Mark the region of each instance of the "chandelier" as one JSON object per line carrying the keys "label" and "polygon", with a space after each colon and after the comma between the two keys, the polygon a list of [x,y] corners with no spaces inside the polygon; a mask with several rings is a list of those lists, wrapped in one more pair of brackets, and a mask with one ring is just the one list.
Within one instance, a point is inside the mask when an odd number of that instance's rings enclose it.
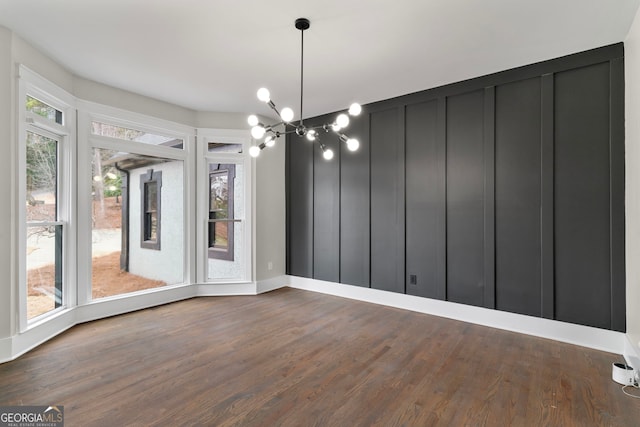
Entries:
{"label": "chandelier", "polygon": [[334,132],[340,141],[346,144],[349,151],[356,151],[359,147],[359,141],[344,134],[342,130],[348,126],[350,120],[348,116],[356,116],[360,114],[362,109],[359,104],[353,103],[348,110],[348,114],[342,113],[338,115],[333,123],[328,123],[318,126],[309,127],[304,124],[303,117],[303,85],[304,45],[304,31],[310,28],[310,21],[305,18],[297,18],[294,25],[301,33],[300,93],[300,117],[297,124],[293,124],[294,112],[291,108],[286,107],[279,111],[275,104],[271,99],[269,90],[261,87],[257,92],[258,99],[266,104],[277,114],[280,121],[272,125],[266,125],[260,122],[256,115],[249,115],[248,122],[251,127],[251,136],[258,141],[265,140],[249,148],[249,154],[256,158],[265,147],[272,147],[280,136],[295,133],[299,136],[318,143],[325,159],[329,160],[333,158],[334,152],[320,141],[320,133]]}

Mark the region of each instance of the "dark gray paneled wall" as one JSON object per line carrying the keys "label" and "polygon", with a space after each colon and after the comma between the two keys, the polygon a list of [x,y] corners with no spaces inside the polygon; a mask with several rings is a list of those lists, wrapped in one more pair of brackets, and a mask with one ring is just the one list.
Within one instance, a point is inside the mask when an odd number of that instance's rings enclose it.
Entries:
{"label": "dark gray paneled wall", "polygon": [[[610,224],[610,188],[609,139],[609,80],[609,62],[555,74],[554,161],[555,165],[554,194],[555,232],[555,295],[556,319],[606,328],[610,323],[611,292],[609,286],[594,286],[601,283],[609,284]],[[579,305],[575,305],[576,295],[579,295]]]}
{"label": "dark gray paneled wall", "polygon": [[313,145],[299,143],[297,144],[287,144],[286,151],[286,201],[287,205],[286,214],[287,245],[286,252],[288,274],[306,277],[313,277],[314,202],[314,158]]}
{"label": "dark gray paneled wall", "polygon": [[401,132],[402,112],[396,108],[370,113],[370,155],[371,185],[370,189],[371,205],[370,216],[371,226],[370,235],[371,243],[370,254],[371,264],[370,268],[371,274],[370,282],[372,288],[398,292],[405,292],[404,273],[404,184],[404,146]]}
{"label": "dark gray paneled wall", "polygon": [[541,174],[541,78],[534,78],[501,85],[496,88],[495,105],[495,228],[496,309],[542,317],[541,304]]}
{"label": "dark gray paneled wall", "polygon": [[353,120],[348,129],[348,135],[361,141],[360,149],[355,153],[350,152],[342,145],[340,160],[340,223],[345,225],[340,229],[340,282],[348,284],[366,287],[370,287],[370,180],[369,167],[370,157],[369,144],[363,142],[369,141],[369,122],[367,114],[357,120]]}
{"label": "dark gray paneled wall", "polygon": [[[447,262],[446,266],[447,278],[447,300],[474,305],[484,305],[484,210],[484,173],[483,117],[484,91],[475,91],[459,95],[448,97],[446,111],[446,166]],[[408,251],[415,249],[407,247]],[[408,230],[409,234],[415,230]]]}
{"label": "dark gray paneled wall", "polygon": [[326,163],[318,148],[294,136],[287,139],[287,270],[289,274],[462,303],[620,331],[625,331],[624,260],[624,106],[623,45],[618,44],[365,106],[363,117],[353,120],[349,132],[361,140],[361,149],[354,154],[336,145],[335,139],[325,134],[323,141],[332,145],[337,157]]}
{"label": "dark gray paneled wall", "polygon": [[406,265],[412,267],[407,269],[406,290],[408,294],[432,298],[446,299],[446,247],[445,170],[445,145],[439,135],[439,116],[439,107],[436,99],[427,102],[406,106],[406,193],[411,196],[406,199],[406,246],[414,249],[406,252]]}

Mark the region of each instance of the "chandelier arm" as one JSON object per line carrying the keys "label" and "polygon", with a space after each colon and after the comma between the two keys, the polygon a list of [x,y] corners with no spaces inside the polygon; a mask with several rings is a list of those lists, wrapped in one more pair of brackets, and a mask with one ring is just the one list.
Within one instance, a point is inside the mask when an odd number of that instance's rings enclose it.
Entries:
{"label": "chandelier arm", "polygon": [[277,108],[273,102],[274,101],[269,101],[268,105],[280,118],[280,113]]}
{"label": "chandelier arm", "polygon": [[296,131],[294,128],[293,130],[285,131],[280,133],[280,135],[286,135],[295,133]]}
{"label": "chandelier arm", "polygon": [[309,127],[306,129],[313,130],[321,129],[327,132],[329,131],[330,124],[324,124],[322,125],[315,126],[311,127]]}
{"label": "chandelier arm", "polygon": [[265,130],[270,131],[274,128],[281,125],[285,125],[285,129],[287,124],[287,123],[283,121],[270,125],[264,125]]}

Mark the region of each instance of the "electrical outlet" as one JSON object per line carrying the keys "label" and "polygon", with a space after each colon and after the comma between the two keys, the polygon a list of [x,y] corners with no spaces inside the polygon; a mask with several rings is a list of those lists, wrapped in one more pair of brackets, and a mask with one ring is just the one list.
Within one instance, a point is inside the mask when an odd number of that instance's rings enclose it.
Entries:
{"label": "electrical outlet", "polygon": [[267,267],[269,271],[273,269],[273,263],[270,261],[269,260]]}
{"label": "electrical outlet", "polygon": [[413,285],[417,285],[417,275],[410,275],[410,284]]}

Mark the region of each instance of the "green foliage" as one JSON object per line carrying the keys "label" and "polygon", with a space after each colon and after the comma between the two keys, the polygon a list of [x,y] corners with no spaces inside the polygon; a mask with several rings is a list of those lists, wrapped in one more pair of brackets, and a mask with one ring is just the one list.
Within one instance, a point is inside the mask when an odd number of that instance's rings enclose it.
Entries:
{"label": "green foliage", "polygon": [[57,110],[54,108],[30,96],[27,96],[26,103],[26,110],[34,113],[41,116],[56,121],[56,116]]}
{"label": "green foliage", "polygon": [[109,197],[122,196],[122,177],[120,173],[116,172],[116,173],[111,172],[109,173],[115,175],[115,178],[111,178],[109,174],[105,176],[104,181],[104,196]]}

